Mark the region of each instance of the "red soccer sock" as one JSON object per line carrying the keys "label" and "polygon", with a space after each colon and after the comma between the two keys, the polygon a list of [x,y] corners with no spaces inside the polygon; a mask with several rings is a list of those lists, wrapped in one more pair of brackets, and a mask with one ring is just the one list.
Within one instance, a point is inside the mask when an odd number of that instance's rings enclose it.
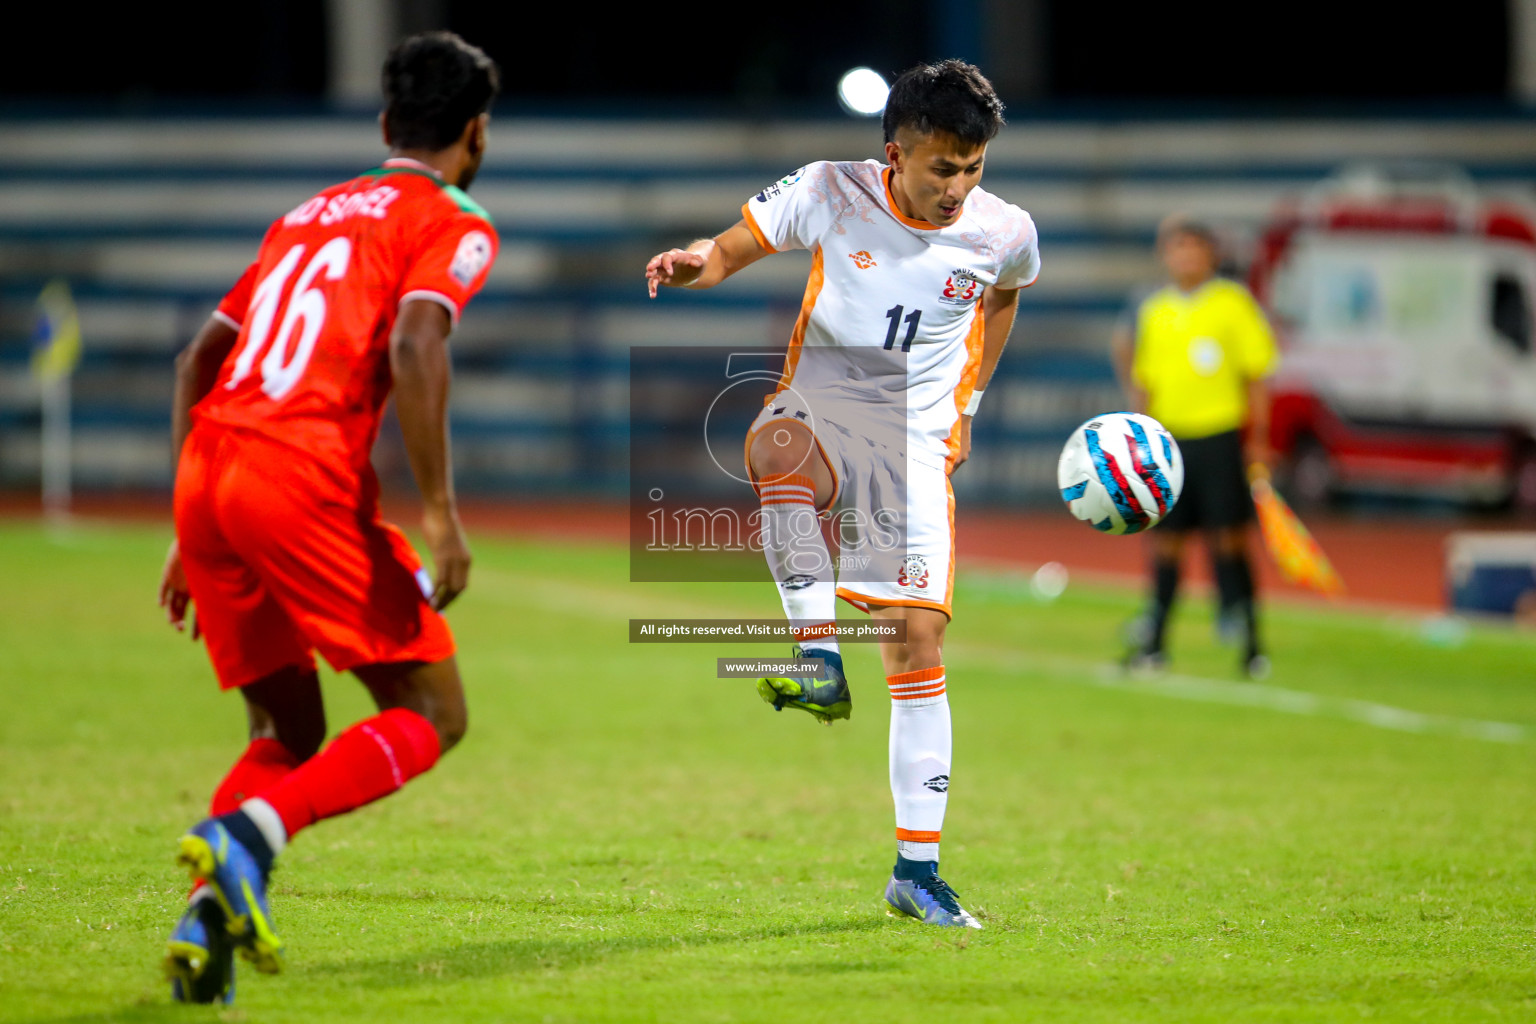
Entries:
{"label": "red soccer sock", "polygon": [[406,782],[432,768],[440,755],[440,743],[436,730],[423,715],[397,707],[361,722],[338,735],[323,751],[257,795],[277,812],[289,838],[312,823],[351,811],[399,790]]}
{"label": "red soccer sock", "polygon": [[230,770],[212,797],[209,810],[210,816],[219,816],[236,810],[244,800],[269,788],[299,766],[300,760],[277,739],[260,738],[252,741],[241,757]]}

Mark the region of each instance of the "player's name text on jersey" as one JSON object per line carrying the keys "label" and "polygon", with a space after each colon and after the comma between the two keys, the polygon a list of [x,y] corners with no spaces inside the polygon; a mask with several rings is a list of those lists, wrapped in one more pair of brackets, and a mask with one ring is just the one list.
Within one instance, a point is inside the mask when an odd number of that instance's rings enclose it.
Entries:
{"label": "player's name text on jersey", "polygon": [[401,195],[399,190],[389,186],[379,186],[368,190],[327,197],[317,195],[283,217],[285,226],[307,225],[318,217],[320,225],[329,226],[356,216],[366,216],[382,220],[388,215],[389,207]]}

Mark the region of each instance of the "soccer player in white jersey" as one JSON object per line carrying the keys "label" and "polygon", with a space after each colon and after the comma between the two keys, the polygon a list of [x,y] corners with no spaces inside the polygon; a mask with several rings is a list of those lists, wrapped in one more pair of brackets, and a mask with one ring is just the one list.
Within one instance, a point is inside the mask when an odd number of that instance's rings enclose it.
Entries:
{"label": "soccer player in white jersey", "polygon": [[[951,612],[954,561],[953,494],[948,477],[969,454],[969,425],[1011,330],[1019,290],[1034,282],[1040,268],[1037,235],[1030,215],[979,188],[987,144],[1003,125],[1002,106],[991,85],[974,66],[953,59],[903,73],[891,89],[883,117],[886,163],[815,161],[746,201],[740,221],[717,236],[657,255],[646,266],[650,294],[660,286],[708,288],[771,253],[798,248],[812,251],[813,264],[782,380],[747,436],[747,466],[761,502],[764,551],[804,656],[824,660],[827,678],[762,679],[758,689],[775,708],[798,707],[827,723],[850,714],[851,698],[832,626],[838,595],[878,619],[905,622],[905,641],[881,646],[892,704],[889,753],[899,855],[884,896],[892,908],[930,924],[981,927],[936,872],[949,783],[952,741],[942,644]],[[820,512],[860,513],[840,520],[840,549],[878,540],[881,514],[898,524],[902,546],[886,578],[836,578],[816,519]],[[881,414],[898,416],[896,434],[881,431]],[[895,493],[902,508],[880,508]]]}

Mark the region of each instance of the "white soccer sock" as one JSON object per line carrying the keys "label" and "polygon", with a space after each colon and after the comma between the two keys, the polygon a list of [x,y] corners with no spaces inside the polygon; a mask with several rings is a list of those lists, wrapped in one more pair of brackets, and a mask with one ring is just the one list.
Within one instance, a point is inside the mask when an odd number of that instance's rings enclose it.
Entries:
{"label": "white soccer sock", "polygon": [[778,590],[786,616],[790,620],[803,649],[839,653],[838,641],[831,635],[835,621],[836,587],[831,561],[816,512],[813,481],[807,476],[790,474],[766,478],[757,485],[762,511],[761,529],[764,554]]}
{"label": "white soccer sock", "polygon": [[283,851],[286,846],[288,835],[280,815],[266,800],[259,798],[249,798],[241,804],[240,808],[255,824],[265,840],[274,858]]}
{"label": "white soccer sock", "polygon": [[952,750],[951,720],[942,665],[886,677],[892,698],[889,744],[890,782],[895,805],[899,855],[911,860],[938,862],[940,837],[946,808]]}

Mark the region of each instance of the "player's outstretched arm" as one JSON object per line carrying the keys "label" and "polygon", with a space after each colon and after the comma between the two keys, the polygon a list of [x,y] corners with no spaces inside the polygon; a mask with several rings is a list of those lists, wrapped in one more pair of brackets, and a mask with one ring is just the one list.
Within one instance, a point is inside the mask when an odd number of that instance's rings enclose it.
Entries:
{"label": "player's outstretched arm", "polygon": [[645,273],[650,297],[655,298],[660,286],[702,288],[712,287],[738,271],[770,254],[772,250],[764,247],[743,220],[712,239],[700,239],[685,249],[673,249],[655,256],[648,262]]}
{"label": "player's outstretched arm", "polygon": [[396,408],[410,465],[423,500],[423,533],[435,565],[435,584],[430,600],[433,609],[444,609],[467,585],[471,556],[458,514],[452,478],[447,418],[449,388],[451,372],[447,344],[452,325],[446,308],[430,300],[414,300],[403,305],[390,340],[390,362],[394,383]]}
{"label": "player's outstretched arm", "polygon": [[[173,396],[172,427],[173,459],[178,458],[190,428],[190,409],[212,389],[221,366],[238,339],[238,332],[221,318],[211,317],[175,360],[176,374]],[[160,606],[165,609],[168,622],[178,630],[185,630],[190,596],[180,557],[178,541],[173,540],[163,568],[158,597]],[[199,632],[194,621],[192,637],[197,639]]]}
{"label": "player's outstretched arm", "polygon": [[[986,389],[999,361],[1012,329],[1015,317],[1020,289],[1000,289],[990,285],[983,293],[982,306],[984,341],[982,357],[973,394],[973,399]],[[960,422],[961,442],[958,456],[951,468],[951,473],[968,459],[970,450],[970,425],[975,409],[962,413]]]}

